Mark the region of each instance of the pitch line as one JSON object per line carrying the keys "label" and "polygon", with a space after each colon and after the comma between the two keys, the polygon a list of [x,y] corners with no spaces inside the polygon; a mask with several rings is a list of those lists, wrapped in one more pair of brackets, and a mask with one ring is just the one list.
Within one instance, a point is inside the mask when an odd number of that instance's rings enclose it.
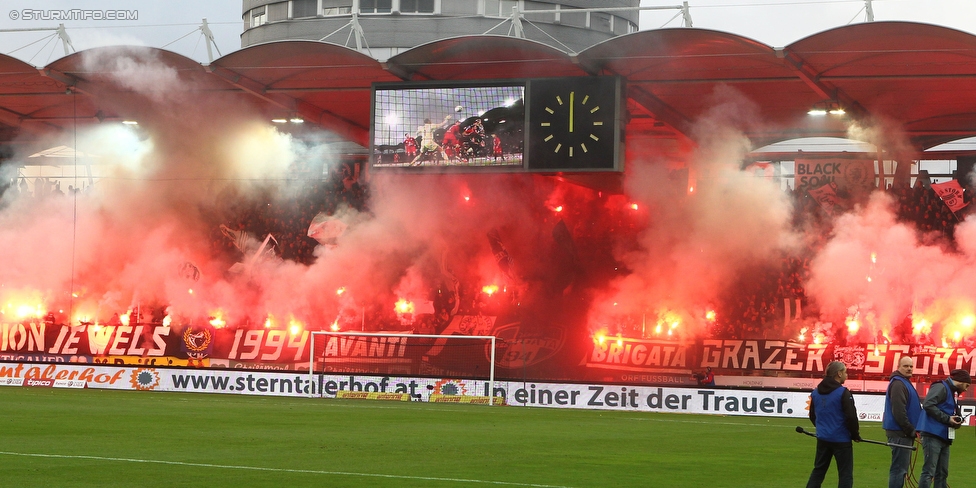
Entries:
{"label": "pitch line", "polygon": [[259,467],[255,466],[224,465],[205,463],[198,463],[160,460],[122,458],[82,455],[68,455],[33,453],[23,453],[4,451],[0,451],[0,455],[47,458],[96,460],[105,461],[158,464],[196,467],[247,470],[254,471],[281,472],[304,474],[316,474],[350,476],[427,481],[439,481],[461,483],[483,484],[540,488],[572,488],[566,486],[483,480],[399,475],[316,470]]}

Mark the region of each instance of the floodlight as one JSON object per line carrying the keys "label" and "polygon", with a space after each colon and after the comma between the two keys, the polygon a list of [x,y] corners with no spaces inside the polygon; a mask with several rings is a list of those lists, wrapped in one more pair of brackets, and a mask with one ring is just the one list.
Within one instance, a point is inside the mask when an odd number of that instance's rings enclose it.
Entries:
{"label": "floodlight", "polygon": [[815,103],[813,106],[807,113],[812,116],[823,116],[828,114],[840,116],[846,114],[846,112],[838,101],[834,100],[825,100]]}

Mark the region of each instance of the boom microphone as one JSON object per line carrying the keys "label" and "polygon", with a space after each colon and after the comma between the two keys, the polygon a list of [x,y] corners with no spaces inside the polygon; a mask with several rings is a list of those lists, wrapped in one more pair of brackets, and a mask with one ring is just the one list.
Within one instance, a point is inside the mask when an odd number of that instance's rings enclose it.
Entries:
{"label": "boom microphone", "polygon": [[[889,447],[894,447],[908,449],[915,451],[917,448],[913,445],[909,446],[898,444],[867,439],[861,439],[860,443],[861,442],[888,446]],[[802,427],[798,426],[795,428],[795,432],[805,434],[812,437],[816,437],[816,434],[809,432],[805,430]]]}
{"label": "boom microphone", "polygon": [[795,430],[798,434],[799,433],[805,434],[812,437],[816,437],[817,436],[813,433],[806,431],[801,427],[797,426]]}
{"label": "boom microphone", "polygon": [[884,445],[890,447],[895,447],[907,449],[914,451],[916,450],[916,446],[913,445],[909,446],[880,441],[873,440],[867,439],[863,439],[860,441],[873,444]]}

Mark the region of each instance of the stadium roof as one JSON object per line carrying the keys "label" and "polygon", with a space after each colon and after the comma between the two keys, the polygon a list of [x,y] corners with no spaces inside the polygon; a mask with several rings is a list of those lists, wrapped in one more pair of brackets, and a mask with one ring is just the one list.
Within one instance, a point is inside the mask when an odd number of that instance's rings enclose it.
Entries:
{"label": "stadium roof", "polygon": [[[514,78],[596,75],[620,75],[627,81],[627,142],[668,139],[683,144],[692,141],[697,121],[708,118],[732,98],[747,99],[750,110],[736,109],[744,133],[756,147],[799,137],[847,137],[847,123],[835,117],[811,117],[806,114],[812,106],[833,103],[847,110],[847,116],[890,134],[902,132],[909,146],[897,148],[896,154],[917,159],[921,151],[945,142],[976,135],[976,35],[934,25],[905,22],[873,22],[840,27],[811,36],[779,49],[731,33],[689,28],[642,31],[608,40],[573,56],[533,41],[502,36],[468,36],[438,41],[411,49],[382,63],[339,45],[308,41],[285,41],[247,47],[204,65],[168,51],[142,47],[108,47],[81,51],[39,68],[0,54],[0,144],[9,156],[11,147],[33,144],[45,136],[69,133],[78,125],[138,117],[141,109],[139,81],[121,81],[116,72],[150,59],[176,78],[180,90],[222,94],[229,105],[246,106],[268,116],[300,115],[305,121],[333,131],[339,138],[367,146],[370,120],[370,89],[372,82]],[[142,68],[140,76],[161,71]],[[91,66],[112,66],[110,72]],[[92,59],[117,61],[92,64]]]}

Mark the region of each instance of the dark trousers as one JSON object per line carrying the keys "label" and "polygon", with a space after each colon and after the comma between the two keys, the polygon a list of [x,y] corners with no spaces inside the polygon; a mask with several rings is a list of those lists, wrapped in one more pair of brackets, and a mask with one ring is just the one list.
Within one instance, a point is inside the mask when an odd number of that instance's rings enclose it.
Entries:
{"label": "dark trousers", "polygon": [[838,475],[838,488],[851,488],[853,484],[853,450],[851,441],[838,443],[825,441],[818,438],[814,467],[807,484],[807,488],[820,488],[827,471],[830,466],[832,458],[836,459]]}

